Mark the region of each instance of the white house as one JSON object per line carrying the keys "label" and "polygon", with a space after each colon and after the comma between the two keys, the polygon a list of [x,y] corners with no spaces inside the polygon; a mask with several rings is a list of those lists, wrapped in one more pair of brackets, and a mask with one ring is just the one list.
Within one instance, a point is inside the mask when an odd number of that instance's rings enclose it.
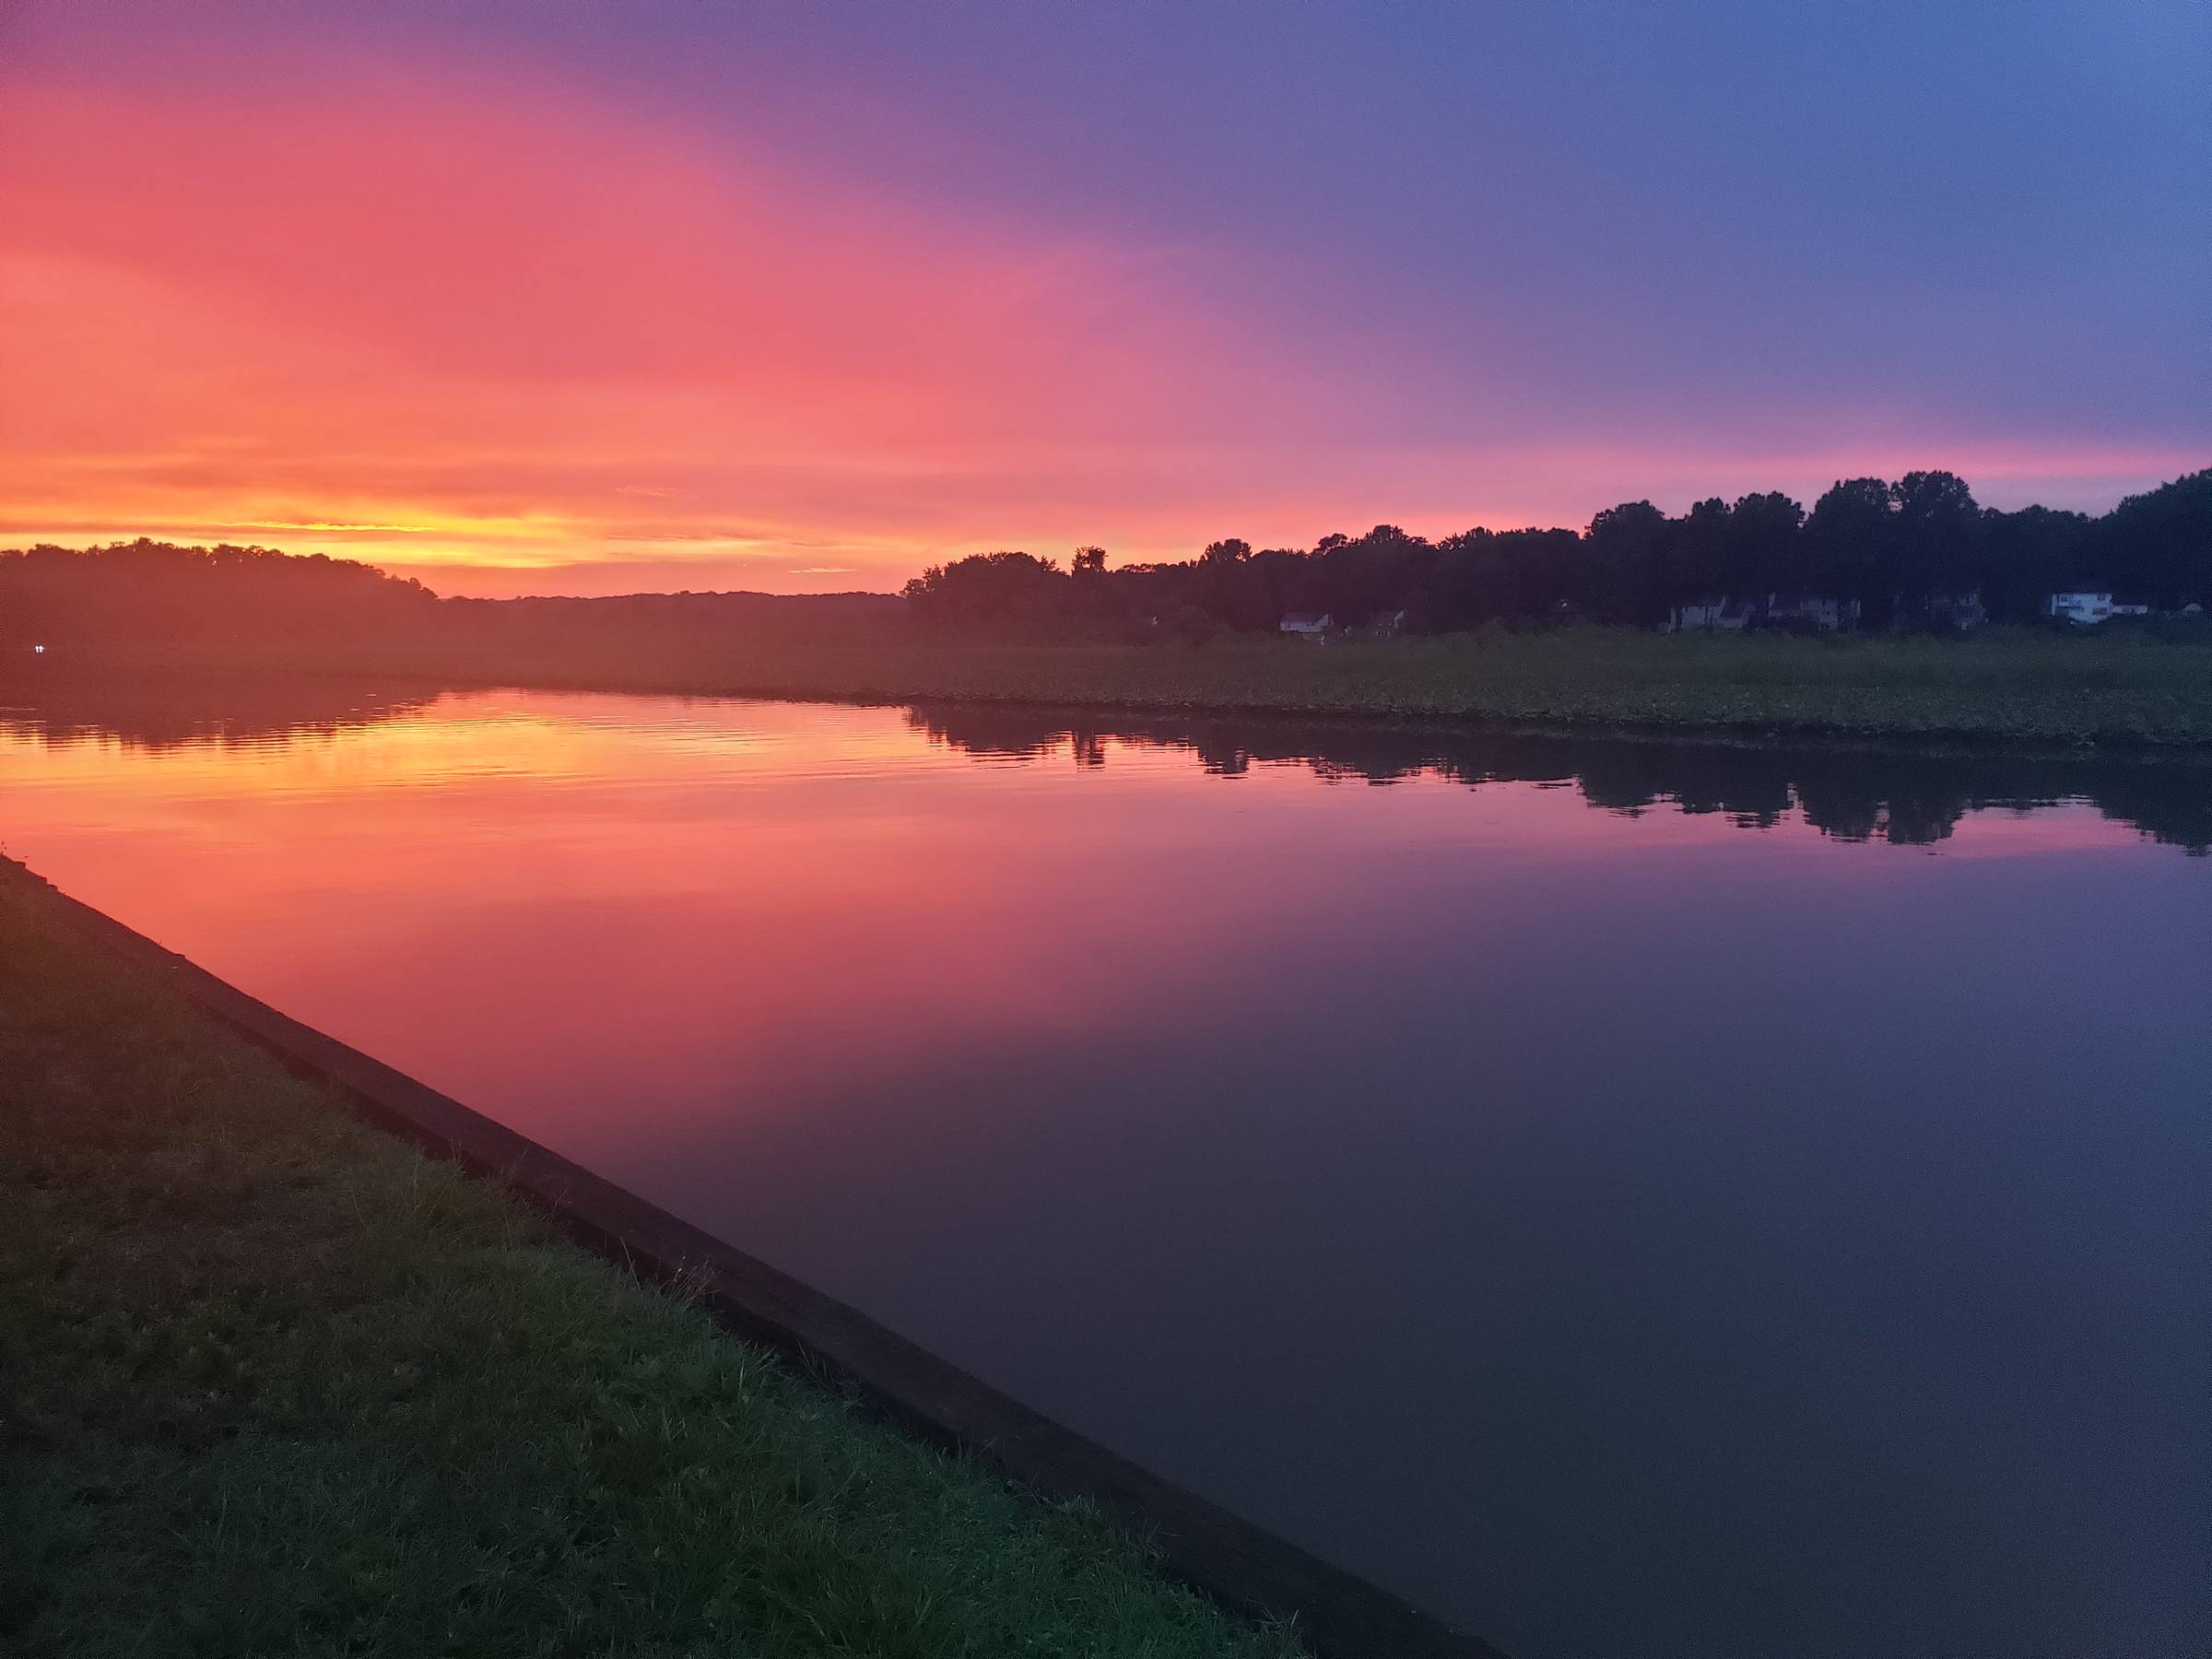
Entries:
{"label": "white house", "polygon": [[2047,614],[2050,618],[2087,625],[2100,623],[2115,614],[2125,614],[2117,609],[2109,592],[2069,592],[2051,594],[2047,604]]}
{"label": "white house", "polygon": [[1668,631],[1682,631],[1693,629],[1708,629],[1720,626],[1720,619],[1729,602],[1724,596],[1702,599],[1676,606],[1671,611],[1667,626]]}
{"label": "white house", "polygon": [[1761,598],[1713,594],[1671,608],[1665,630],[1737,631],[1758,623],[1805,628],[1828,633],[1857,625],[1861,613],[1860,602],[1819,594],[1784,595],[1771,594]]}
{"label": "white house", "polygon": [[1756,601],[1724,595],[1708,597],[1672,608],[1667,626],[1667,631],[1684,631],[1693,629],[1735,631],[1747,628],[1759,614]]}
{"label": "white house", "polygon": [[1819,594],[1782,595],[1769,594],[1767,606],[1768,620],[1778,625],[1796,625],[1825,633],[1858,626],[1862,613],[1861,601]]}
{"label": "white house", "polygon": [[1315,642],[1323,642],[1333,625],[1332,614],[1286,613],[1278,625],[1278,631],[1282,634],[1304,639]]}

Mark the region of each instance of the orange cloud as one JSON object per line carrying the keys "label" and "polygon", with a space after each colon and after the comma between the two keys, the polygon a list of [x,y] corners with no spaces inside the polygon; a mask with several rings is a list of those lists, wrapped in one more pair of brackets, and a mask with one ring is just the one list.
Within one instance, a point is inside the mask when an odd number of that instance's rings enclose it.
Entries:
{"label": "orange cloud", "polygon": [[0,123],[0,301],[14,324],[0,373],[0,441],[16,479],[1,530],[93,535],[157,527],[290,544],[337,543],[405,563],[527,567],[579,558],[695,559],[900,575],[936,547],[987,531],[981,501],[1066,497],[1071,453],[1097,476],[1171,472],[1203,452],[1226,415],[1221,384],[1189,372],[1238,348],[1189,291],[1188,254],[1043,237],[1029,228],[937,218],[705,145],[601,105],[423,79],[364,77],[241,108],[179,95],[18,88]]}

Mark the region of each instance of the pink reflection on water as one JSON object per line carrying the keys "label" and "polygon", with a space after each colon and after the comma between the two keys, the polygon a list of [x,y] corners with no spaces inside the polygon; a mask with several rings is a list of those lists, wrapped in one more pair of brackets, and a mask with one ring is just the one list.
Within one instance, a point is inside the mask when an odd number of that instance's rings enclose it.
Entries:
{"label": "pink reflection on water", "polygon": [[[483,1109],[875,1314],[1035,1406],[1522,1652],[1713,1651],[1716,1608],[1769,1630],[1828,1619],[1834,1651],[1947,1652],[1912,1622],[1940,1602],[1979,1628],[2088,1633],[2171,1578],[2178,1379],[2203,1372],[2171,1309],[2200,1297],[2199,1193],[2206,867],[2079,800],[2017,811],[1971,802],[2065,797],[2065,777],[1841,759],[1464,744],[1432,765],[1421,735],[1213,726],[1192,737],[1058,727],[1051,716],[504,692],[460,694],[279,741],[42,739],[37,720],[0,714],[0,837],[40,873],[253,992]],[[2170,841],[2201,834],[2194,801],[2126,777],[2100,785]],[[2088,1502],[2115,1519],[2093,1537],[2068,1519]]]}
{"label": "pink reflection on water", "polygon": [[[1818,858],[1824,883],[1892,880],[1876,849],[1851,856],[1803,831],[1750,837],[1725,816],[1653,806],[1630,822],[1555,782],[1458,783],[1425,776],[1377,793],[1300,764],[1262,763],[1234,780],[1207,775],[1177,747],[1105,738],[1079,769],[1072,740],[1032,757],[969,757],[890,709],[504,692],[457,694],[386,723],[244,747],[196,741],[155,752],[109,739],[54,744],[0,735],[8,850],[62,886],[270,1001],[571,1150],[616,1154],[630,1137],[705,1113],[776,1112],[819,1094],[895,1083],[919,1053],[1171,1015],[1255,962],[1281,965],[1322,948],[1340,971],[1386,947],[1391,920],[1479,894],[1484,924],[1510,938],[1608,860],[1662,861],[1674,882],[1759,883]],[[1943,857],[2019,857],[2111,849],[2132,839],[2088,807],[1972,815],[1941,848]],[[641,1080],[639,1054],[651,1053],[659,1088]],[[671,1066],[696,1081],[668,1091]]]}

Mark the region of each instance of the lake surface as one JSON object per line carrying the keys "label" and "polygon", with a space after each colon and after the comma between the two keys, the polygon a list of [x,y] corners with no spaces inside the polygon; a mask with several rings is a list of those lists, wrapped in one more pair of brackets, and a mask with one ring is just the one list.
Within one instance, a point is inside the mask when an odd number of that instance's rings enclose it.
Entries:
{"label": "lake surface", "polygon": [[0,845],[67,889],[292,1013],[479,1107],[900,1330],[1040,1409],[1530,1659],[1691,1655],[2181,1655],[2212,1649],[2212,771],[2198,767],[1546,742],[1399,729],[518,692],[415,693],[327,686],[17,691],[0,710]]}

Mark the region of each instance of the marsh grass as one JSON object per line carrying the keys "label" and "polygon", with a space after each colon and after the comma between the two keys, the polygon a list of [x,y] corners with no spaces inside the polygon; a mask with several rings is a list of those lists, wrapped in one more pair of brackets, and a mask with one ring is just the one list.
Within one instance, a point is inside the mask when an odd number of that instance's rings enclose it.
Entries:
{"label": "marsh grass", "polygon": [[702,1313],[561,1241],[500,1194],[369,1129],[148,981],[56,928],[48,894],[0,864],[0,1650],[15,1655],[815,1655],[877,1659],[1040,1654],[1283,1658],[1299,1651],[1285,1635],[1253,1630],[1158,1575],[1138,1548],[1084,1509],[1048,1505],[923,1445],[719,1332]]}
{"label": "marsh grass", "polygon": [[[1898,637],[1667,636],[1599,627],[1312,644],[1228,635],[1203,645],[1013,644],[912,636],[851,643],[611,629],[551,641],[521,636],[436,644],[399,641],[287,656],[279,646],[256,647],[253,662],[264,667],[487,685],[874,700],[971,700],[1133,710],[1438,718],[1548,729],[1818,735],[2129,747],[2212,744],[2212,626],[2175,626],[2171,637],[2132,627],[2071,638],[2038,629],[1996,629],[1965,639]],[[169,666],[208,665],[172,655]]]}

